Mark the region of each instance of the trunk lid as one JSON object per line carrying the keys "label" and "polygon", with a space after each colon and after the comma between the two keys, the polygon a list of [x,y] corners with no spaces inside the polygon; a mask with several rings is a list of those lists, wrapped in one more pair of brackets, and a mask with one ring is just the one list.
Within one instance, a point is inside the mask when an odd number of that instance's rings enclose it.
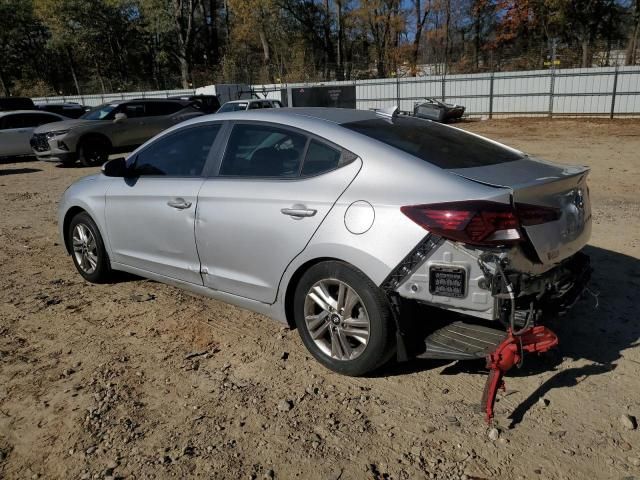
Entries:
{"label": "trunk lid", "polygon": [[542,224],[522,227],[542,263],[547,264],[558,263],[574,254],[587,244],[591,233],[591,210],[588,187],[586,181],[589,171],[588,167],[558,165],[545,161],[526,157],[520,160],[487,166],[448,170],[453,173],[473,181],[491,186],[511,189],[514,203],[551,207],[559,209],[560,213],[558,220]]}

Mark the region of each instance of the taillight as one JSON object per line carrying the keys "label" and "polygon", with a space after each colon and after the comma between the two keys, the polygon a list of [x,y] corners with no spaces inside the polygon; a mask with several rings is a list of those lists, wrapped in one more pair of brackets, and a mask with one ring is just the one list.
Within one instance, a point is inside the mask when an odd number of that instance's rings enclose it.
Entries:
{"label": "taillight", "polygon": [[401,207],[401,211],[413,221],[427,230],[448,239],[475,245],[493,245],[512,244],[521,240],[520,223],[511,206],[487,201],[470,201],[466,202],[451,202],[438,204],[407,206]]}
{"label": "taillight", "polygon": [[448,239],[474,245],[496,245],[513,244],[522,240],[521,225],[526,226],[535,225],[557,220],[560,214],[559,210],[552,208],[521,204],[517,204],[515,210],[509,205],[487,201],[466,201],[424,205],[404,206],[400,210],[413,221],[427,230]]}
{"label": "taillight", "polygon": [[558,220],[560,217],[560,210],[555,208],[532,205],[517,203],[516,206],[516,213],[522,225],[527,226],[537,225]]}

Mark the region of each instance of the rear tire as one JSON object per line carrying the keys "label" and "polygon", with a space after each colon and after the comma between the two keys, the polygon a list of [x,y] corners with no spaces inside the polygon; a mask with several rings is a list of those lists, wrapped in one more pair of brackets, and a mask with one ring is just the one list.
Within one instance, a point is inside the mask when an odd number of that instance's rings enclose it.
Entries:
{"label": "rear tire", "polygon": [[101,165],[107,161],[110,151],[110,146],[106,140],[98,138],[91,138],[93,139],[88,139],[81,143],[78,149],[78,156],[81,164],[88,167]]}
{"label": "rear tire", "polygon": [[323,365],[333,371],[350,376],[362,376],[380,367],[390,359],[395,349],[395,329],[389,302],[384,292],[373,283],[364,273],[345,263],[336,261],[327,261],[316,264],[303,274],[296,288],[294,299],[294,316],[296,325],[303,342],[312,355]]}
{"label": "rear tire", "polygon": [[81,212],[74,216],[70,223],[68,228],[67,237],[73,261],[76,268],[83,278],[92,283],[106,283],[111,277],[111,271],[109,259],[105,249],[103,240],[95,223],[89,215],[85,212]]}

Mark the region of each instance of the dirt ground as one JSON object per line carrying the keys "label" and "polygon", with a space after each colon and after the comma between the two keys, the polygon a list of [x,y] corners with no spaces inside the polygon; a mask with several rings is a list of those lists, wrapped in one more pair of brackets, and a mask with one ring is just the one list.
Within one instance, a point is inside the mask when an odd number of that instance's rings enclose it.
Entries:
{"label": "dirt ground", "polygon": [[38,162],[0,163],[0,407],[0,478],[155,478],[294,479],[427,478],[640,479],[640,431],[622,423],[621,415],[640,416],[640,121],[510,119],[462,124],[466,128],[554,161],[590,165],[594,220],[593,237],[588,250],[595,268],[591,291],[556,328],[562,341],[557,354],[527,360],[523,368],[507,377],[507,392],[497,402],[499,440],[490,440],[482,416],[475,411],[486,376],[481,365],[420,360],[389,367],[370,378],[346,378],[323,369],[305,350],[297,334],[262,316],[146,280],[128,278],[111,285],[89,285],[80,278],[57,238],[56,209],[61,192],[75,179],[96,171],[88,168],[64,168]]}

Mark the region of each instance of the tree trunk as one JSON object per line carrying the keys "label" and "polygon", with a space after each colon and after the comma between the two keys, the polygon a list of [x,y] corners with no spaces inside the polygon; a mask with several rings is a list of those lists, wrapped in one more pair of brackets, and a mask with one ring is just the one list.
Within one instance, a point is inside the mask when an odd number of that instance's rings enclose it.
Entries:
{"label": "tree trunk", "polygon": [[337,12],[337,24],[338,28],[337,41],[337,59],[336,76],[336,80],[344,80],[344,33],[343,29],[344,27],[343,23],[342,0],[336,0]]}
{"label": "tree trunk", "polygon": [[324,0],[324,11],[323,32],[324,36],[323,38],[324,42],[323,71],[324,69],[323,76],[326,81],[330,80],[331,65],[330,64],[333,57],[333,47],[331,39],[331,20],[329,4],[329,0]]}
{"label": "tree trunk", "polygon": [[96,74],[98,78],[101,88],[101,93],[103,94],[107,93],[105,87],[105,85],[103,79],[98,61],[94,59],[94,64],[96,68]]}
{"label": "tree trunk", "polygon": [[444,64],[444,74],[446,75],[448,72],[449,52],[450,38],[451,9],[451,0],[446,0],[446,8],[445,31],[445,41]]}
{"label": "tree trunk", "polygon": [[271,72],[271,57],[269,44],[266,35],[263,25],[260,22],[259,36],[263,51],[263,65],[265,72],[266,77],[268,81],[272,83]]}
{"label": "tree trunk", "polygon": [[635,65],[636,61],[636,53],[639,46],[638,43],[640,31],[640,0],[636,0],[635,5],[635,9],[633,17],[633,27],[631,30],[625,56],[625,65]]}
{"label": "tree trunk", "polygon": [[582,53],[582,60],[581,65],[584,69],[585,68],[589,67],[589,42],[587,38],[583,39],[581,43]]}
{"label": "tree trunk", "polygon": [[417,67],[419,54],[419,50],[422,37],[423,28],[430,10],[430,0],[428,0],[427,6],[423,13],[421,2],[421,0],[414,0],[414,4],[416,20],[416,27],[412,46],[411,59],[411,76],[417,76]]}
{"label": "tree trunk", "polygon": [[82,95],[76,73],[75,64],[69,47],[66,47],[66,52],[68,59],[71,73],[75,86],[77,94],[78,95]]}
{"label": "tree trunk", "polygon": [[189,82],[190,72],[190,58],[193,39],[193,23],[195,7],[196,7],[195,0],[174,0],[174,21],[176,30],[178,49],[178,57],[180,68],[182,88],[186,89],[190,88]]}
{"label": "tree trunk", "polygon": [[0,86],[5,96],[10,96],[10,92],[6,83],[4,79],[4,76],[1,70],[0,71]]}
{"label": "tree trunk", "polygon": [[186,57],[186,53],[182,51],[179,56],[179,60],[181,79],[181,84],[183,89],[189,89],[190,85],[189,84],[189,73],[190,69],[189,67],[189,63]]}

